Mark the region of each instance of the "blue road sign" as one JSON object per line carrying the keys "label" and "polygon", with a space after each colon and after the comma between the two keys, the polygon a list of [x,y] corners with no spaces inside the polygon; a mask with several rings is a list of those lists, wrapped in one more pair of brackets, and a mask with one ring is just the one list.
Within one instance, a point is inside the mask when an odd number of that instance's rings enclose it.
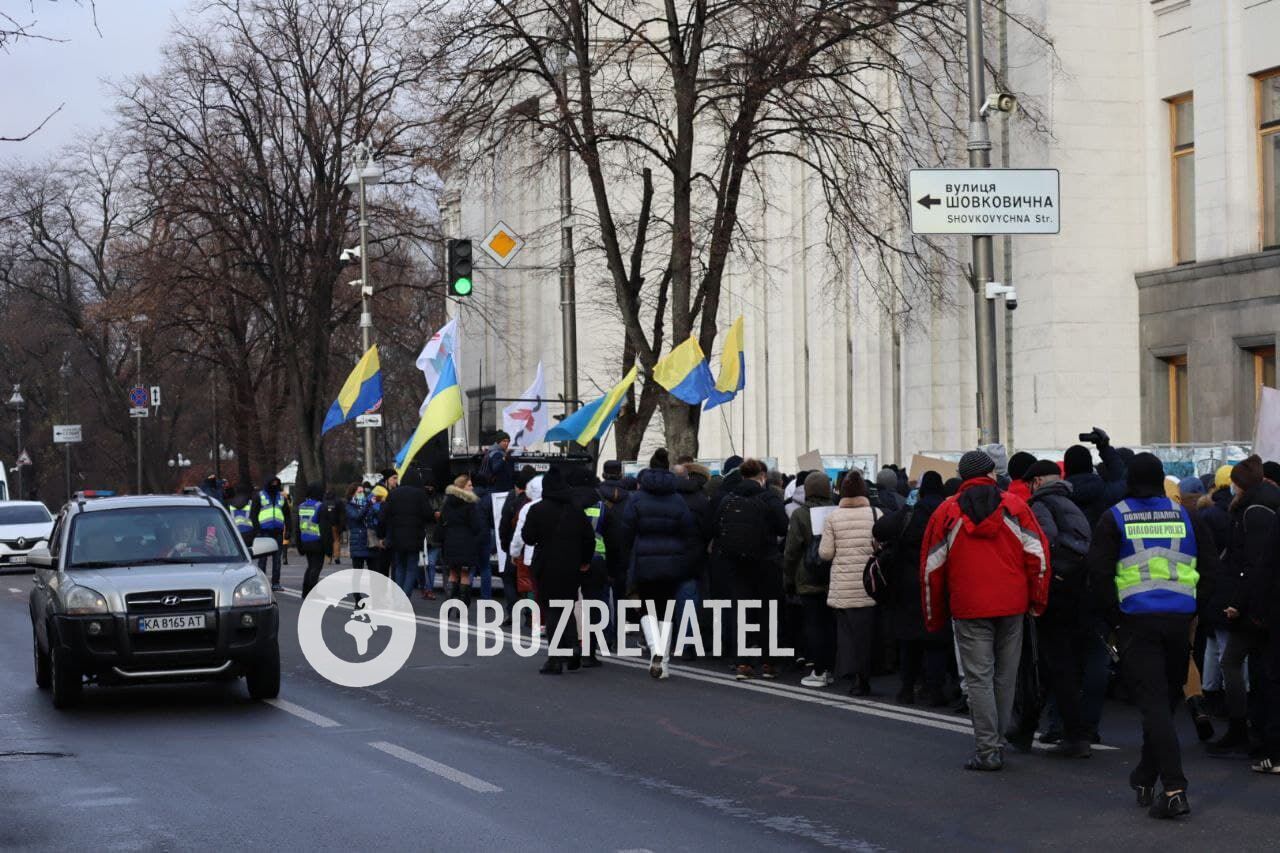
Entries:
{"label": "blue road sign", "polygon": [[150,394],[147,388],[140,386],[134,386],[129,393],[129,400],[131,405],[136,408],[146,407],[150,402]]}

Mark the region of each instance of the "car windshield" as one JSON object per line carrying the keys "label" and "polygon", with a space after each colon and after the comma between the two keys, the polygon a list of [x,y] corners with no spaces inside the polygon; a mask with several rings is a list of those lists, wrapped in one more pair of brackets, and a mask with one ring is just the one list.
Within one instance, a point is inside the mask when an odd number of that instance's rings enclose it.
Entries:
{"label": "car windshield", "polygon": [[231,527],[224,514],[209,506],[149,506],[82,512],[75,517],[71,530],[66,564],[68,568],[102,568],[173,563],[220,563],[245,559],[240,538]]}
{"label": "car windshield", "polygon": [[17,506],[0,506],[0,526],[13,525],[36,524],[47,523],[51,521],[51,516],[43,506],[37,505],[21,505]]}

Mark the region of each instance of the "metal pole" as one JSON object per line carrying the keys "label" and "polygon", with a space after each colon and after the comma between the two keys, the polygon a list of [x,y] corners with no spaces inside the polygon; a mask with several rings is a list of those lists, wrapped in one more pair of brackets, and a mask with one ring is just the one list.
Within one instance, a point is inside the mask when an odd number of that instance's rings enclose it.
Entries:
{"label": "metal pole", "polygon": [[[564,392],[567,413],[576,411],[578,396],[578,365],[577,358],[575,261],[573,239],[572,207],[571,154],[567,138],[562,143],[559,160],[560,178],[560,217],[561,223],[560,290],[562,317]],[[565,98],[568,98],[568,56],[567,48],[559,68],[560,85]]]}
{"label": "metal pole", "polygon": [[[135,418],[136,446],[136,470],[137,492],[140,496],[144,492],[143,481],[143,441],[142,418]],[[134,348],[136,357],[138,386],[142,387],[142,351],[139,337],[135,342]]]}
{"label": "metal pole", "polygon": [[16,438],[17,442],[16,467],[18,488],[16,500],[25,500],[26,496],[26,492],[24,486],[24,480],[23,465],[20,458],[23,451],[22,424],[22,409],[19,405],[15,410]]}
{"label": "metal pole", "polygon": [[[69,407],[69,360],[65,358],[62,373],[63,418],[64,424],[69,424],[70,420]],[[70,503],[71,493],[70,450],[72,445],[67,441],[64,445],[64,465],[66,501]]]}
{"label": "metal pole", "polygon": [[[978,376],[978,424],[980,445],[999,442],[999,399],[996,342],[995,300],[986,299],[986,283],[993,281],[994,258],[992,237],[988,234],[972,237],[972,249],[976,356]],[[981,108],[985,100],[985,73],[981,0],[966,0],[967,34],[969,122],[968,157],[970,168],[989,168],[991,144],[986,120]]]}
{"label": "metal pole", "polygon": [[[362,166],[358,166],[359,170],[359,214],[361,273],[361,313],[360,322],[362,346],[362,353],[367,352],[371,345],[372,318],[367,294],[371,286],[369,276],[367,242],[368,223],[366,209],[366,184]],[[365,427],[363,431],[363,445],[365,473],[374,471],[373,435],[370,427]],[[366,148],[366,162],[371,159]]]}

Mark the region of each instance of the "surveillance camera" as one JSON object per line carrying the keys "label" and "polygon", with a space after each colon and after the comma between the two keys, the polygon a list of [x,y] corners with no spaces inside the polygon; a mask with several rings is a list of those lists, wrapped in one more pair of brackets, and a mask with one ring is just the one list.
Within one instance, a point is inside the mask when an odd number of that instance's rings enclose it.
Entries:
{"label": "surveillance camera", "polygon": [[1015,294],[1005,298],[1005,305],[1006,309],[1012,311],[1017,309],[1018,305],[1018,301]]}
{"label": "surveillance camera", "polygon": [[985,297],[990,300],[1000,298],[1004,298],[1007,310],[1016,310],[1018,302],[1017,296],[1016,287],[1012,285],[1007,285],[997,282],[987,282],[985,288]]}
{"label": "surveillance camera", "polygon": [[373,289],[372,285],[361,285],[361,293],[363,297],[370,298],[373,296]]}
{"label": "surveillance camera", "polygon": [[989,95],[982,107],[981,112],[984,116],[991,111],[996,111],[1006,113],[1013,113],[1017,107],[1017,100],[1015,95],[1009,93],[997,92]]}
{"label": "surveillance camera", "polygon": [[361,250],[359,246],[356,247],[345,249],[340,253],[340,261],[345,262],[352,262],[360,259],[361,255]]}

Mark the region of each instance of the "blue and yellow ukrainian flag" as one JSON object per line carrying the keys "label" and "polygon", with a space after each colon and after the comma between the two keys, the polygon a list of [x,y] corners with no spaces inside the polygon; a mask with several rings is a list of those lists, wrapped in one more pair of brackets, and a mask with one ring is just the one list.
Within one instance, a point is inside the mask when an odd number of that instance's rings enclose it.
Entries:
{"label": "blue and yellow ukrainian flag", "polygon": [[716,387],[704,353],[695,337],[691,336],[688,340],[676,347],[664,358],[655,365],[652,375],[656,382],[680,400],[691,405],[698,405],[712,395]]}
{"label": "blue and yellow ukrainian flag", "polygon": [[453,358],[449,355],[441,371],[436,385],[428,398],[419,423],[408,443],[397,456],[397,474],[402,477],[405,469],[427,442],[436,435],[451,426],[463,417],[462,397]]}
{"label": "blue and yellow ukrainian flag", "polygon": [[347,378],[337,398],[327,413],[321,432],[322,435],[331,429],[374,409],[380,404],[383,397],[379,357],[376,344],[365,353]]}
{"label": "blue and yellow ukrainian flag", "polygon": [[584,446],[603,435],[616,419],[625,394],[635,381],[637,374],[637,368],[633,367],[624,378],[605,395],[580,409],[549,430],[546,436],[545,441],[574,441]]}
{"label": "blue and yellow ukrainian flag", "polygon": [[746,374],[744,350],[744,334],[743,330],[744,318],[740,315],[731,326],[725,336],[721,360],[720,371],[714,389],[708,397],[704,410],[712,409],[735,398],[738,392],[745,388]]}

